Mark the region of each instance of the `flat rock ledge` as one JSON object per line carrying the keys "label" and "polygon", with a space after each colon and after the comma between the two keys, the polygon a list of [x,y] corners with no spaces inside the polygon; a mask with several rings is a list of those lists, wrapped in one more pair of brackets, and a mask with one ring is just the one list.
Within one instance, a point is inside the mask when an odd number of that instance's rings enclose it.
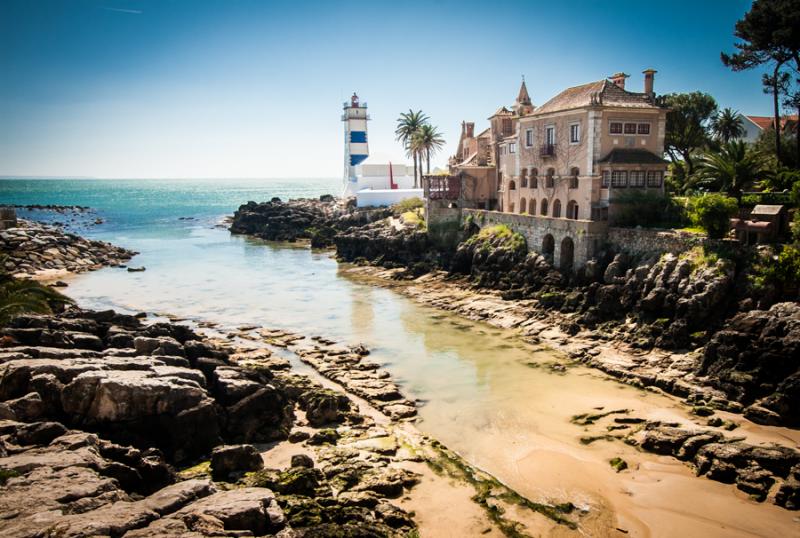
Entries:
{"label": "flat rock ledge", "polygon": [[77,235],[65,232],[57,227],[20,219],[17,227],[0,231],[0,256],[3,256],[4,270],[18,277],[31,276],[62,271],[78,273],[99,269],[106,266],[118,266],[127,262],[137,253],[105,242],[86,239]]}
{"label": "flat rock ledge", "polygon": [[380,365],[366,359],[370,352],[362,345],[350,347],[340,346],[318,337],[316,343],[309,345],[299,345],[292,348],[301,360],[311,366],[323,376],[339,384],[349,392],[364,399],[391,419],[396,420],[414,417],[417,413],[415,402],[404,397],[398,386],[392,381],[388,372],[380,369]]}

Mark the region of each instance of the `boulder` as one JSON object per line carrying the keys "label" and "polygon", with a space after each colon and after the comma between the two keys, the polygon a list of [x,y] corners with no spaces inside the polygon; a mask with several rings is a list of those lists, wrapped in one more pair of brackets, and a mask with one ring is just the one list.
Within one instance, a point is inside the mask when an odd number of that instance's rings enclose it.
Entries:
{"label": "boulder", "polygon": [[215,447],[212,452],[211,459],[211,469],[212,477],[216,480],[225,480],[233,473],[240,473],[252,471],[256,471],[263,468],[263,461],[261,455],[252,445],[243,444],[241,445],[226,445]]}

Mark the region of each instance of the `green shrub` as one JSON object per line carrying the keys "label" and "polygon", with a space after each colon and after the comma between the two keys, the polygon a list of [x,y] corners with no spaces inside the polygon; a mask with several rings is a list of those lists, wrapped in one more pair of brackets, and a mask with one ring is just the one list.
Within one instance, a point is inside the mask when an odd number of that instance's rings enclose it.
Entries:
{"label": "green shrub", "polygon": [[794,245],[785,245],[777,257],[770,257],[754,265],[752,280],[757,290],[772,286],[776,287],[780,293],[795,292],[800,284],[800,248]]}
{"label": "green shrub", "polygon": [[524,236],[511,230],[507,225],[499,224],[482,228],[479,233],[469,238],[466,243],[470,245],[474,245],[478,248],[489,250],[492,246],[498,248],[504,248],[524,254],[527,253],[527,242]]}
{"label": "green shrub", "polygon": [[694,224],[704,229],[711,238],[721,238],[725,236],[729,229],[729,219],[738,213],[738,206],[736,200],[721,194],[707,194],[703,196],[692,198],[689,203],[689,216]]}
{"label": "green shrub", "polygon": [[424,205],[423,200],[417,197],[413,197],[402,201],[392,206],[392,210],[394,214],[398,216],[410,211],[423,208]]}

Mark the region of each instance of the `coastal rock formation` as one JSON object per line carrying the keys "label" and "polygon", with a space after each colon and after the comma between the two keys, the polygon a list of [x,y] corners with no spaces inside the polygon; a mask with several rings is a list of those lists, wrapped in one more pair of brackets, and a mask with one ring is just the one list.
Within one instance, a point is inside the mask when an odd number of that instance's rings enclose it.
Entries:
{"label": "coastal rock formation", "polygon": [[2,256],[3,269],[10,274],[28,276],[48,270],[56,271],[60,270],[78,273],[98,269],[105,266],[119,266],[137,253],[104,242],[91,240],[66,232],[56,227],[19,219],[17,227],[0,231],[0,256]]}
{"label": "coastal rock formation", "polygon": [[[294,349],[301,360],[309,364],[323,376],[341,385],[349,392],[363,398],[389,417],[396,420],[416,416],[416,407],[414,402],[406,399],[394,382],[389,379],[388,373],[380,370],[378,364],[364,359],[368,351],[362,347],[347,348],[334,345],[318,344],[318,345],[298,347]],[[339,406],[338,402],[334,407],[338,414]]]}
{"label": "coastal rock formation", "polygon": [[235,212],[230,229],[232,233],[250,235],[272,241],[296,241],[300,239],[309,239],[313,247],[327,247],[332,245],[334,236],[339,232],[355,226],[361,226],[389,216],[392,212],[387,209],[359,209],[341,202],[330,196],[323,196],[318,199],[298,199],[284,202],[276,198],[269,202],[259,203],[251,201],[243,205]]}
{"label": "coastal rock formation", "polygon": [[747,406],[744,411],[745,416],[756,422],[768,424],[785,424],[796,427],[800,425],[800,334],[800,304],[788,302],[775,304],[768,310],[754,310],[740,313],[729,320],[724,328],[716,333],[705,348],[702,360],[698,367],[698,374],[706,376],[710,384],[725,392],[729,398]]}
{"label": "coastal rock formation", "polygon": [[[138,318],[109,311],[95,312],[73,309],[56,316],[24,315],[2,330],[0,362],[0,526],[5,537],[78,536],[162,537],[251,535],[312,536],[405,536],[416,526],[408,513],[388,502],[417,483],[413,472],[388,466],[395,451],[382,441],[389,435],[361,416],[346,395],[324,388],[305,377],[285,372],[285,365],[272,359],[269,352],[236,351],[205,341],[187,327],[165,323],[145,324]],[[296,424],[294,406],[301,408],[300,421],[305,434],[307,448],[299,448],[286,469],[263,469],[262,454],[250,444],[222,445],[285,439]],[[171,465],[210,456],[210,460],[177,474]],[[232,487],[211,480],[239,482]]]}
{"label": "coastal rock formation", "polygon": [[674,457],[692,464],[698,476],[705,476],[710,479],[732,484],[760,502],[771,496],[777,505],[793,510],[800,510],[800,451],[777,445],[758,446],[731,439],[714,430],[686,429],[674,424],[665,424],[658,422],[648,422],[645,427],[641,445],[644,450]]}
{"label": "coastal rock formation", "polygon": [[185,327],[163,323],[146,326],[137,318],[109,312],[86,312],[74,310],[60,317],[46,316],[20,316],[2,331],[7,347],[0,352],[0,397],[14,417],[25,420],[55,420],[74,427],[96,432],[110,439],[142,447],[158,446],[173,460],[179,461],[205,453],[224,440],[232,442],[263,442],[285,437],[292,422],[291,410],[286,396],[270,383],[269,373],[241,369],[227,365],[225,353],[205,345],[195,333]]}

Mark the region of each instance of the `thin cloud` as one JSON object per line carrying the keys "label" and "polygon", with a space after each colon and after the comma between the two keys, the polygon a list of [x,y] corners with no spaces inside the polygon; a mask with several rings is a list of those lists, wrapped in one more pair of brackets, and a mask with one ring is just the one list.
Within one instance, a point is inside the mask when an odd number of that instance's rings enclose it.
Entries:
{"label": "thin cloud", "polygon": [[120,8],[108,7],[101,6],[100,8],[104,10],[123,13],[134,14],[142,14],[143,12],[144,11],[138,10]]}

